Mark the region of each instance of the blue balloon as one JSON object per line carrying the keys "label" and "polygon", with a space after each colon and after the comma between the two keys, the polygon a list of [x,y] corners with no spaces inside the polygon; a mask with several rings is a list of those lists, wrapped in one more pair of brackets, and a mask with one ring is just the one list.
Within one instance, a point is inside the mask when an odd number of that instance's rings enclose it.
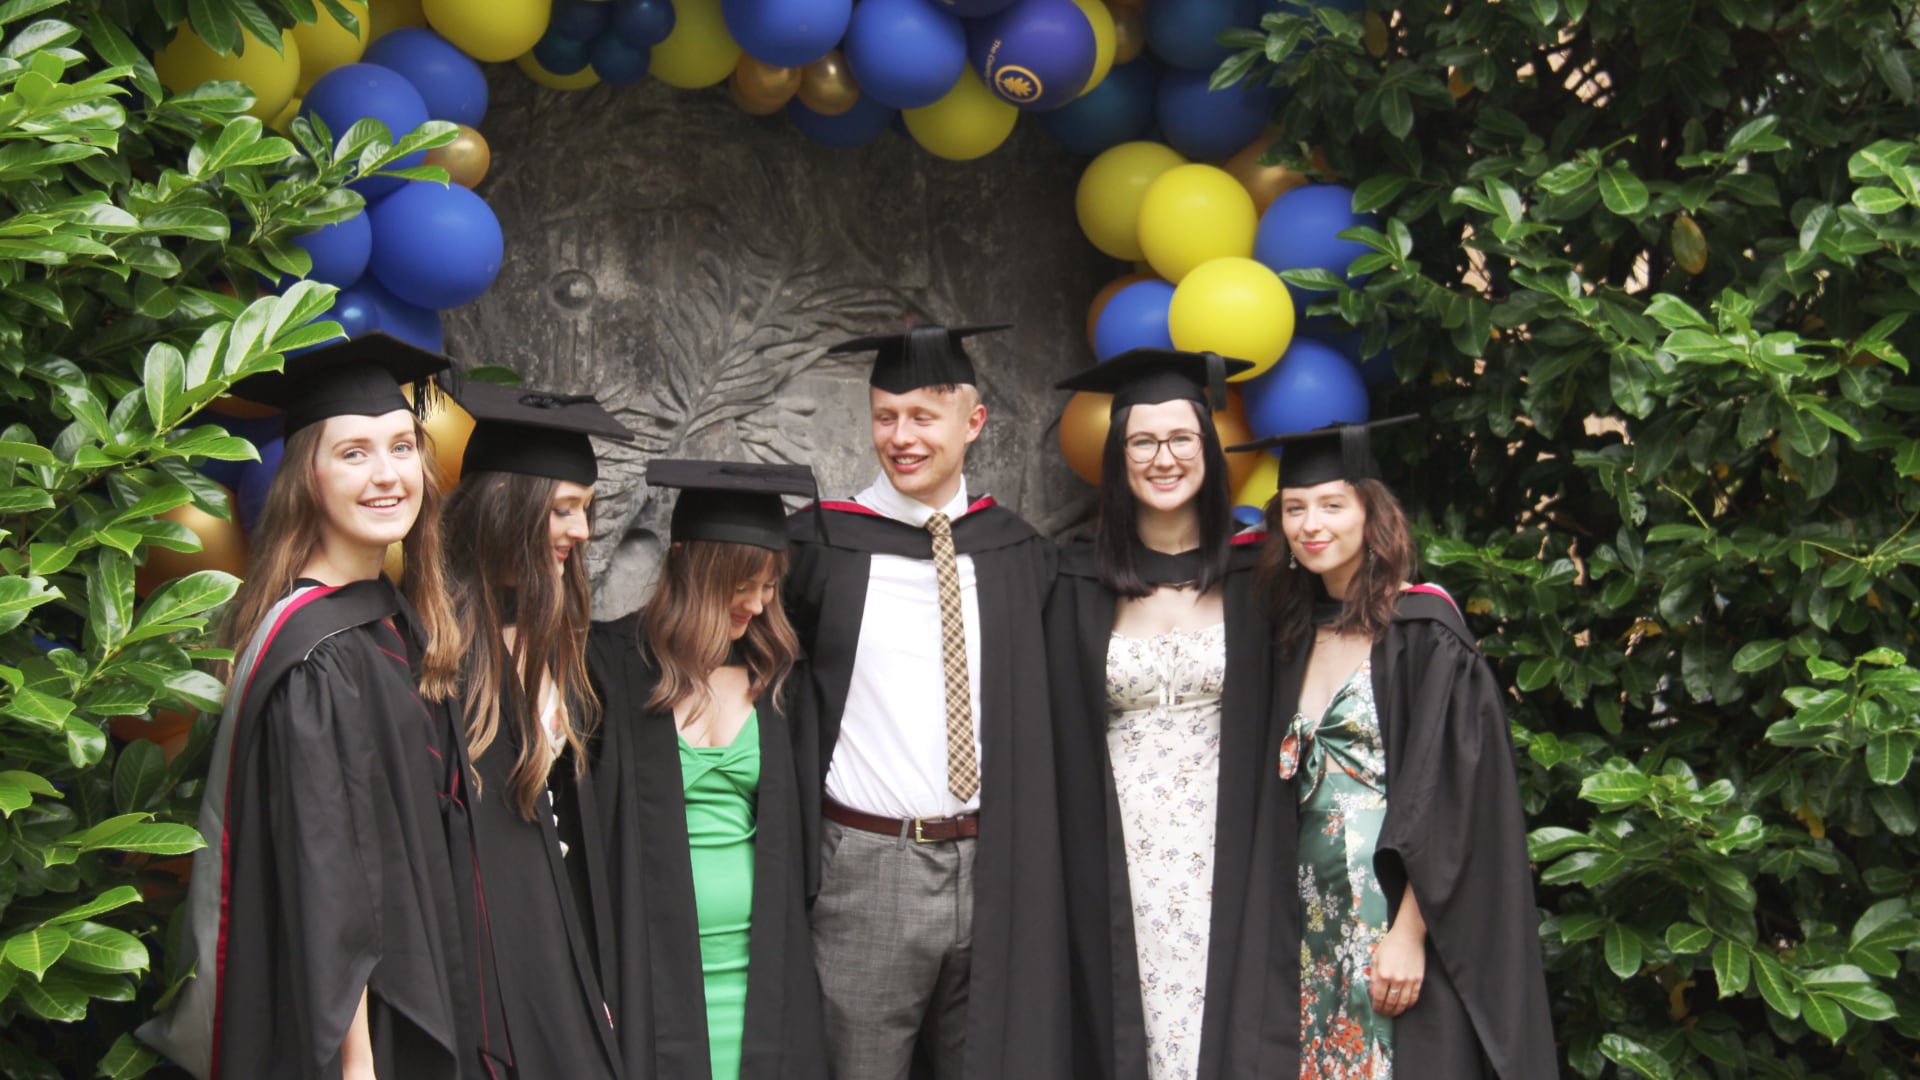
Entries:
{"label": "blue balloon", "polygon": [[1096,57],[1096,40],[1086,16],[1072,0],[1021,0],[1000,14],[968,22],[969,59],[985,84],[1001,99],[1025,110],[1041,111],[1062,107],[1078,97],[1091,77]]}
{"label": "blue balloon", "polygon": [[284,456],[285,445],[284,438],[274,438],[258,445],[260,461],[243,463],[235,488],[234,510],[238,521],[245,532],[251,534],[263,509],[272,480]]}
{"label": "blue balloon", "polygon": [[843,47],[850,70],[864,98],[870,96],[882,104],[900,109],[924,107],[940,99],[956,84],[967,64],[967,40],[965,26],[936,0],[865,0],[854,9]]}
{"label": "blue balloon", "polygon": [[1231,28],[1251,28],[1257,24],[1260,12],[1258,0],[1163,0],[1145,5],[1144,28],[1148,44],[1157,56],[1171,66],[1211,72],[1237,50],[1217,44],[1218,35]]}
{"label": "blue balloon", "polygon": [[[1342,185],[1314,184],[1291,190],[1275,200],[1261,216],[1255,239],[1253,258],[1274,270],[1321,269],[1343,276],[1352,261],[1371,250],[1360,242],[1338,239],[1339,232],[1358,225],[1375,226],[1377,220],[1370,214],[1352,211],[1352,191]],[[1308,289],[1287,283],[1297,309],[1328,295],[1327,290]],[[1365,275],[1349,280],[1354,285],[1364,280]]]}
{"label": "blue balloon", "polygon": [[1237,525],[1243,528],[1257,527],[1263,525],[1265,518],[1264,507],[1244,505],[1236,505],[1231,512],[1232,518]]}
{"label": "blue balloon", "polygon": [[359,284],[354,291],[363,294],[374,303],[377,314],[377,328],[415,346],[435,352],[445,352],[444,328],[438,311],[413,305],[388,292],[370,276]]}
{"label": "blue balloon", "polygon": [[1311,16],[1315,8],[1326,8],[1357,15],[1364,14],[1368,0],[1278,0],[1272,6],[1276,10],[1292,14]]}
{"label": "blue balloon", "polygon": [[312,267],[308,279],[344,288],[359,279],[365,271],[371,250],[372,238],[369,220],[364,210],[352,217],[293,238],[293,243],[311,255]]}
{"label": "blue balloon", "polygon": [[762,63],[778,67],[801,67],[820,59],[835,47],[847,31],[853,7],[852,0],[720,0],[724,23],[743,52]]}
{"label": "blue balloon", "polygon": [[423,308],[450,309],[469,303],[485,292],[499,272],[504,252],[504,239],[498,219],[482,197],[459,185],[416,182],[369,206],[374,233],[370,272],[389,291],[409,303]]}
{"label": "blue balloon", "polygon": [[1142,138],[1155,122],[1155,92],[1161,76],[1161,66],[1149,57],[1143,56],[1127,64],[1115,66],[1098,86],[1061,108],[1041,115],[1041,123],[1069,152],[1092,157],[1113,146]]}
{"label": "blue balloon", "polygon": [[644,79],[649,69],[651,49],[632,47],[622,36],[609,30],[601,33],[589,44],[588,55],[591,65],[603,82],[617,86],[631,85]]}
{"label": "blue balloon", "polygon": [[[337,141],[355,122],[371,117],[383,123],[396,141],[432,119],[420,92],[402,75],[391,69],[368,63],[356,63],[339,66],[319,77],[303,99],[302,112],[320,118]],[[350,186],[370,200],[399,188],[405,181],[397,177],[380,176],[357,179]],[[423,163],[426,151],[417,151],[394,162],[391,168],[415,168]]]}
{"label": "blue balloon", "polygon": [[661,43],[670,35],[675,24],[675,12],[670,0],[622,0],[614,4],[611,16],[611,26],[631,47],[649,49]]}
{"label": "blue balloon", "polygon": [[330,319],[339,323],[347,337],[351,338],[381,328],[378,307],[374,295],[366,289],[371,279],[363,279],[337,293],[331,310],[320,318]]}
{"label": "blue balloon", "polygon": [[796,97],[787,104],[787,113],[797,129],[815,141],[831,147],[845,149],[863,145],[888,130],[898,116],[898,112],[862,93],[856,100],[853,106],[839,115],[827,116],[808,109]]}
{"label": "blue balloon", "polygon": [[1230,156],[1260,135],[1271,114],[1272,96],[1264,86],[1242,84],[1217,91],[1209,91],[1210,71],[1174,68],[1167,70],[1158,83],[1155,112],[1169,145],[1193,160],[1216,160]]}
{"label": "blue balloon", "polygon": [[1328,316],[1319,316],[1303,320],[1296,329],[1296,338],[1307,338],[1325,343],[1338,351],[1357,367],[1366,385],[1372,387],[1393,381],[1396,377],[1391,349],[1384,347],[1369,355],[1364,353],[1364,331]]}
{"label": "blue balloon", "polygon": [[1331,346],[1310,339],[1296,338],[1272,370],[1240,384],[1248,428],[1259,438],[1314,429],[1331,423],[1352,423],[1367,420],[1369,409],[1367,390],[1356,367]]}
{"label": "blue balloon", "polygon": [[1134,348],[1173,348],[1169,325],[1169,312],[1175,289],[1173,285],[1161,280],[1148,280],[1127,285],[1111,297],[1095,323],[1094,350],[1098,360],[1103,361]]}
{"label": "blue balloon", "polygon": [[611,14],[610,5],[599,0],[553,0],[550,12],[547,33],[580,41],[589,41],[608,27]]}
{"label": "blue balloon", "polygon": [[960,18],[973,19],[1001,13],[1018,0],[935,0],[940,8]]}
{"label": "blue balloon", "polygon": [[589,45],[586,41],[555,34],[550,29],[535,45],[531,51],[541,67],[555,75],[571,75],[583,70],[590,64]]}
{"label": "blue balloon", "polygon": [[411,27],[389,32],[369,45],[362,59],[366,63],[377,64],[400,73],[418,90],[431,118],[478,128],[482,124],[488,104],[487,82],[479,65],[454,45],[430,29]]}

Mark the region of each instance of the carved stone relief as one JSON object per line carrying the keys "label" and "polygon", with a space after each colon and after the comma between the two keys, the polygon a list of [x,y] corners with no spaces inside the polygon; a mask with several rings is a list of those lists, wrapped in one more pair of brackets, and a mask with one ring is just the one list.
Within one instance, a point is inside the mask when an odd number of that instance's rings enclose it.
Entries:
{"label": "carved stone relief", "polygon": [[659,455],[811,463],[827,497],[851,495],[878,472],[868,433],[865,359],[826,357],[825,348],[843,338],[921,323],[1014,322],[1015,330],[970,341],[990,419],[968,458],[969,491],[990,492],[1054,536],[1091,515],[1093,493],[1067,470],[1056,448],[1054,425],[1065,398],[1049,384],[1092,361],[1083,336],[1086,305],[1102,283],[1123,270],[1084,241],[1073,216],[1073,192],[1083,162],[1062,152],[1028,119],[996,154],[968,164],[937,160],[897,133],[850,151],[815,145],[783,119],[744,115],[718,90],[689,93],[655,83],[566,94],[540,89],[510,67],[495,69],[486,131],[494,161],[482,191],[503,223],[508,253],[498,281],[480,301],[447,316],[448,350],[460,364],[503,363],[543,390],[596,393],[639,437],[633,445],[604,444],[591,569],[600,619],[634,610],[650,591],[664,541],[669,500],[657,499],[641,479],[645,461]]}

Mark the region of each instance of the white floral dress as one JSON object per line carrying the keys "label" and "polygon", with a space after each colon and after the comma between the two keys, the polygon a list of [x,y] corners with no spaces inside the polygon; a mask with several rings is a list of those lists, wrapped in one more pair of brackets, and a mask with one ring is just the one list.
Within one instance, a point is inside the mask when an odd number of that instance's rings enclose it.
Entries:
{"label": "white floral dress", "polygon": [[1124,834],[1150,1074],[1156,1080],[1186,1080],[1196,1075],[1204,1009],[1210,930],[1221,724],[1221,695],[1225,674],[1225,626],[1218,624],[1197,632],[1175,631],[1142,640],[1112,634],[1107,659],[1108,749]]}

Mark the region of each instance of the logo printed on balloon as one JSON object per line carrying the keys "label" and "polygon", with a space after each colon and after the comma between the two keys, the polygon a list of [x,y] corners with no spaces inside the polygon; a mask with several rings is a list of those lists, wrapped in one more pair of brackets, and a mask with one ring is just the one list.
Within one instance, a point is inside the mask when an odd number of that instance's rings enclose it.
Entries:
{"label": "logo printed on balloon", "polygon": [[995,85],[1002,95],[1017,104],[1024,104],[1038,99],[1045,92],[1040,78],[1028,69],[1017,65],[1005,65],[994,72]]}

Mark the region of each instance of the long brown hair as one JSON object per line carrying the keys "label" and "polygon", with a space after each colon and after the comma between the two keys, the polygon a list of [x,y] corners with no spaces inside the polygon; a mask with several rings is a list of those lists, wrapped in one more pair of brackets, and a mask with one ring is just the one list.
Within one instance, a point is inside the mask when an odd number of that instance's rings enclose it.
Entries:
{"label": "long brown hair", "polygon": [[[228,608],[220,634],[221,646],[238,651],[252,640],[269,610],[292,590],[300,574],[321,548],[325,515],[315,464],[327,423],[310,424],[286,437],[282,462],[271,481],[254,536],[246,577]],[[441,701],[455,691],[458,677],[457,630],[440,555],[440,518],[442,499],[429,438],[417,419],[413,425],[423,474],[419,514],[401,544],[406,566],[402,591],[414,609],[425,646],[419,666],[421,696]]]}
{"label": "long brown hair", "polygon": [[[670,545],[653,599],[639,615],[644,648],[661,677],[646,707],[665,711],[691,700],[696,712],[708,702],[708,675],[727,660],[729,652],[729,608],[737,587],[769,573],[777,580],[787,572],[787,554],[749,545],[708,541],[687,541]],[[773,599],[750,625],[738,644],[750,676],[749,696],[756,700],[764,695],[778,701],[799,652],[798,638],[784,613],[777,588]]]}
{"label": "long brown hair", "polygon": [[[1365,551],[1331,628],[1337,633],[1355,633],[1377,641],[1390,626],[1402,583],[1412,581],[1417,551],[1399,502],[1385,484],[1375,478],[1351,482],[1365,516],[1363,531]],[[1257,576],[1267,595],[1277,650],[1285,654],[1313,636],[1313,603],[1324,594],[1317,574],[1295,565],[1282,525],[1283,489],[1268,501],[1265,511],[1268,536],[1261,553]]]}
{"label": "long brown hair", "polygon": [[[509,801],[531,822],[557,756],[539,720],[549,680],[566,708],[560,734],[574,755],[576,776],[586,769],[585,739],[599,722],[600,706],[589,685],[584,653],[590,620],[590,596],[583,551],[567,559],[555,576],[549,522],[559,480],[504,472],[479,472],[464,476],[446,504],[447,563],[459,630],[458,647],[462,665],[463,717],[471,757],[477,762],[499,737],[504,703],[517,723],[519,750],[509,777]],[[509,651],[503,633],[514,626],[514,645]]]}

